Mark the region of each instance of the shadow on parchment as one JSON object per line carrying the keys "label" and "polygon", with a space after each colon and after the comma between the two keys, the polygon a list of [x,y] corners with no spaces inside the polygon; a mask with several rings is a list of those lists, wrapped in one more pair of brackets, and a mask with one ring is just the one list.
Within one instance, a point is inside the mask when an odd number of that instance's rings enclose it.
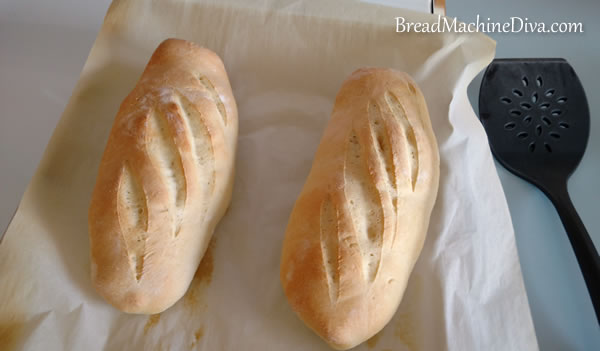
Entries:
{"label": "shadow on parchment", "polygon": [[122,101],[134,87],[141,73],[141,67],[125,64],[121,62],[110,62],[80,80],[68,105],[52,136],[32,183],[30,191],[34,212],[41,223],[53,240],[68,276],[82,292],[86,299],[100,299],[91,284],[88,227],[88,210],[100,160],[116,114]]}

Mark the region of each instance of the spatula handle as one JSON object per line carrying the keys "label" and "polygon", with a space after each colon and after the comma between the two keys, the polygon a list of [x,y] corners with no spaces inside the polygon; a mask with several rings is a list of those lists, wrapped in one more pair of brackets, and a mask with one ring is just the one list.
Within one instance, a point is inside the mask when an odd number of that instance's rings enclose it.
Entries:
{"label": "spatula handle", "polygon": [[553,194],[550,198],[557,210],[561,220],[564,226],[576,256],[591,298],[599,324],[600,324],[600,258],[594,245],[570,198],[566,184],[562,190]]}

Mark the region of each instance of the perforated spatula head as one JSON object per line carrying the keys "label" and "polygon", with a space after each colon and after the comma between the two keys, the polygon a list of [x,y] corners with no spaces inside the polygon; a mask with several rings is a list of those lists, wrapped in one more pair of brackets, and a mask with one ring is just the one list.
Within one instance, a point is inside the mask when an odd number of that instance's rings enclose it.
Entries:
{"label": "perforated spatula head", "polygon": [[583,88],[573,68],[563,59],[495,59],[487,68],[481,84],[479,100],[479,115],[487,134],[492,152],[500,163],[510,171],[547,191],[552,182],[565,181],[576,168],[583,156],[589,136],[590,119],[587,101]]}

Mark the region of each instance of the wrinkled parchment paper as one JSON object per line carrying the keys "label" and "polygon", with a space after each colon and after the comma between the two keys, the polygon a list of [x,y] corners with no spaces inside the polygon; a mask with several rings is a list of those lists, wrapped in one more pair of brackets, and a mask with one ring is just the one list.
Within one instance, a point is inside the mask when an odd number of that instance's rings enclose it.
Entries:
{"label": "wrinkled parchment paper", "polygon": [[[388,327],[356,350],[533,350],[537,344],[524,288],[509,213],[483,131],[467,100],[466,85],[494,56],[494,42],[482,35],[449,33],[439,34],[395,33],[395,16],[403,16],[414,21],[435,21],[434,16],[347,1],[266,1],[249,3],[231,0],[214,2],[121,0],[113,2],[72,96],[0,247],[0,349],[38,350],[326,350],[330,349],[302,323],[287,305],[278,276],[281,243],[290,210],[309,172],[312,158],[330,114],[335,96],[343,80],[359,66],[385,66],[407,71],[417,80],[426,98],[441,152],[441,184],[425,245],[399,309]],[[173,307],[157,316],[125,315],[104,302],[91,287],[88,245],[87,211],[99,161],[120,102],[134,86],[154,48],[168,36],[192,40],[219,53],[227,67],[239,109],[240,130],[234,193],[231,207],[217,229],[211,245],[186,296]]]}

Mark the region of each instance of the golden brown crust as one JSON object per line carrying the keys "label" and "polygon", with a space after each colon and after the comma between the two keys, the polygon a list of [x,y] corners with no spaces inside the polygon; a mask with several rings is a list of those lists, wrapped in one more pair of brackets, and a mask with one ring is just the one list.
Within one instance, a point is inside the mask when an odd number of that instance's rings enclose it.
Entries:
{"label": "golden brown crust", "polygon": [[388,69],[369,68],[357,70],[346,80],[338,94],[332,115],[315,156],[312,169],[292,212],[286,232],[281,261],[281,281],[289,303],[304,322],[334,348],[349,349],[368,339],[382,329],[394,314],[401,300],[411,271],[423,246],[431,212],[437,195],[439,176],[439,157],[435,138],[423,96],[414,82],[407,74]]}
{"label": "golden brown crust", "polygon": [[97,290],[107,301],[123,311],[134,313],[158,313],[171,306],[184,294],[203,255],[214,230],[230,201],[237,134],[238,130],[237,109],[223,64],[218,56],[209,50],[183,40],[169,39],[160,44],[152,56],[137,85],[122,103],[116,117],[101,161],[89,211],[89,224],[92,266],[92,279]]}

